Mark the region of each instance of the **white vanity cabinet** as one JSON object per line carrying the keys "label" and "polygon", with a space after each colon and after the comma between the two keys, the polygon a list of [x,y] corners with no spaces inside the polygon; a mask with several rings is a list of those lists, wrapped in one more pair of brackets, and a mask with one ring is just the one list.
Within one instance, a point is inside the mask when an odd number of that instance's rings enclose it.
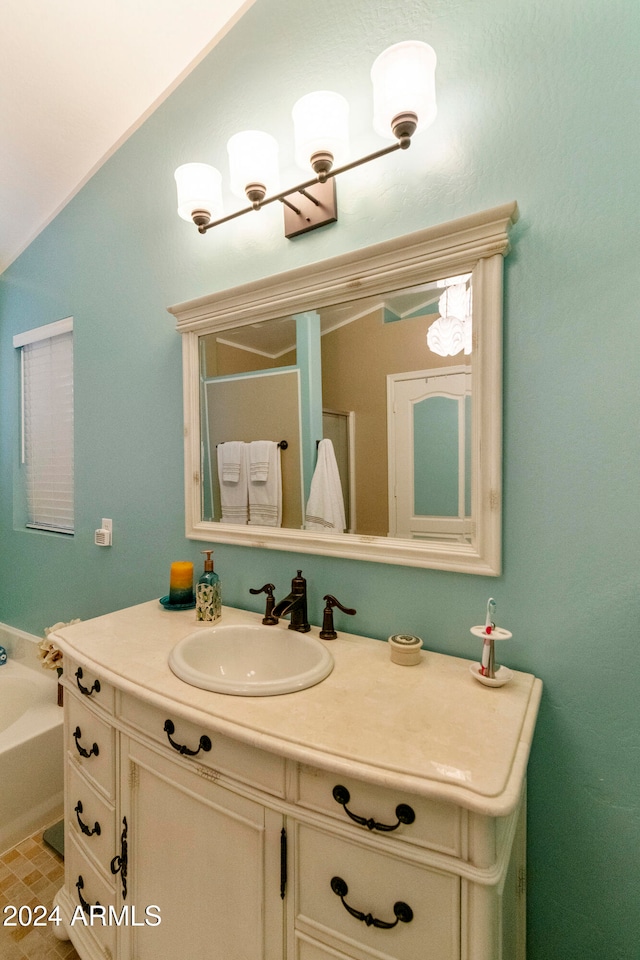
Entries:
{"label": "white vanity cabinet", "polygon": [[[398,960],[524,960],[525,859],[523,802],[507,818],[475,817],[456,805],[427,799],[301,766],[297,775],[298,804],[306,809],[295,816],[294,919],[289,943],[291,955],[298,960],[384,956]],[[349,814],[365,822],[355,823]]]}
{"label": "white vanity cabinet", "polygon": [[64,706],[65,750],[65,885],[62,892],[64,914],[82,938],[87,958],[116,957],[116,929],[96,922],[89,926],[92,905],[115,908],[117,901],[115,880],[110,868],[117,846],[117,808],[119,789],[117,754],[117,737],[113,719],[115,691],[112,686],[76,662],[68,661],[66,665]]}
{"label": "white vanity cabinet", "polygon": [[285,760],[197,731],[192,723],[171,720],[167,710],[163,712],[116,691],[114,714],[106,716],[97,701],[82,702],[72,684],[67,681],[65,726],[67,735],[65,885],[58,898],[67,930],[83,960],[156,960],[214,958],[238,960],[255,957],[280,958],[284,956],[283,899],[280,894],[287,870],[282,856],[284,815],[257,799],[256,782],[283,796]]}
{"label": "white vanity cabinet", "polygon": [[[540,682],[523,673],[506,699],[498,691],[477,689],[466,662],[429,653],[420,668],[391,666],[382,643],[341,635],[331,648],[336,664],[332,675],[316,687],[290,695],[261,698],[227,697],[190,688],[165,670],[164,661],[179,632],[193,630],[192,621],[176,613],[160,616],[151,604],[133,610],[149,616],[149,639],[130,642],[128,665],[116,636],[127,637],[125,611],[60,631],[59,642],[65,656],[66,800],[65,884],[57,898],[68,934],[85,960],[524,960],[525,855],[524,806],[526,764],[540,693]],[[418,749],[414,770],[406,757],[420,741],[418,703],[429,696],[438,715],[444,711],[436,690],[452,676],[467,700],[470,742],[443,755],[436,728],[423,734],[435,742],[440,766],[424,784],[428,764]],[[492,785],[461,764],[475,752],[476,709],[490,726],[517,725],[505,763],[506,787],[497,798],[474,793]],[[392,744],[377,743],[375,696],[397,702],[384,719]],[[393,710],[407,710],[413,726],[394,731]],[[357,701],[344,707],[347,688]],[[104,646],[105,622],[113,651]]]}
{"label": "white vanity cabinet", "polygon": [[163,958],[221,958],[239,960],[249,957],[283,957],[282,901],[279,895],[280,855],[279,842],[283,816],[203,775],[202,768],[188,769],[186,764],[163,755],[131,738],[122,738],[122,755],[127,777],[122,804],[131,827],[128,843],[128,902],[136,905],[137,913],[154,904],[162,922],[156,926],[127,926],[128,945],[120,955],[141,960],[159,960]]}

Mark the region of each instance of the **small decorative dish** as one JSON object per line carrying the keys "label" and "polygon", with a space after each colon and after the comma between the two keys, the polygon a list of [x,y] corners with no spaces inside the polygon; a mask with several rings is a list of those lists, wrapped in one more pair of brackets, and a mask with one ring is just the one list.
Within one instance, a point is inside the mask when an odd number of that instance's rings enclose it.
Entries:
{"label": "small decorative dish", "polygon": [[159,599],[160,604],[167,610],[177,611],[193,609],[196,603],[194,598],[190,603],[182,604],[170,603],[169,595]]}

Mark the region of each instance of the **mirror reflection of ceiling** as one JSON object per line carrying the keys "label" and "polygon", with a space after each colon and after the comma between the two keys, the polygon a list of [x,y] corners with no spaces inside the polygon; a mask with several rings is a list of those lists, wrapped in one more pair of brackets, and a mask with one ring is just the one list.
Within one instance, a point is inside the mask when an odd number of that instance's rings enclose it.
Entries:
{"label": "mirror reflection of ceiling", "polygon": [[[423,316],[432,322],[440,317],[440,301],[446,293],[453,279],[468,286],[470,274],[442,281],[436,281],[398,291],[383,297],[377,296],[350,302],[318,308],[322,336],[340,327],[353,322],[377,309],[384,310],[384,322],[393,322],[405,319],[413,319]],[[250,352],[272,360],[277,360],[296,349],[296,322],[292,316],[242,326],[217,334],[215,338],[218,342]]]}

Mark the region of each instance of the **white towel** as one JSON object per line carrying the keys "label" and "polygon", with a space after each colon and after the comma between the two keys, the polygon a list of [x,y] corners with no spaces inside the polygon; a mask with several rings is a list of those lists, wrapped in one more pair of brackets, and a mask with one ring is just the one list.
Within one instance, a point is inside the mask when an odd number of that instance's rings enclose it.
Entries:
{"label": "white towel", "polygon": [[[240,524],[248,524],[248,482],[247,477],[245,443],[236,441],[219,444],[217,448],[218,473],[222,513],[221,521],[225,523]],[[237,475],[237,479],[233,480],[225,479],[225,475]],[[233,447],[228,458],[225,447]],[[237,462],[237,471],[228,469]],[[240,459],[236,460],[239,448],[241,453]]]}
{"label": "white towel", "polygon": [[269,475],[269,465],[272,452],[273,441],[252,441],[249,445],[249,478],[250,482],[267,482]]}
{"label": "white towel", "polygon": [[[249,479],[249,524],[280,527],[282,522],[282,491],[280,449],[276,441],[255,441],[247,445],[247,458]],[[254,472],[255,476],[265,476],[265,480],[255,479],[251,474],[253,463],[258,467]]]}
{"label": "white towel", "polygon": [[[236,484],[239,480],[241,471],[241,464],[244,460],[245,456],[245,446],[244,442],[238,441],[229,441],[218,446],[218,453],[219,475],[223,481]],[[220,463],[223,468],[220,473]]]}
{"label": "white towel", "polygon": [[339,473],[332,442],[328,439],[322,439],[318,446],[317,461],[311,485],[309,498],[306,508],[305,529],[320,530],[329,533],[343,533],[346,525],[343,496]]}

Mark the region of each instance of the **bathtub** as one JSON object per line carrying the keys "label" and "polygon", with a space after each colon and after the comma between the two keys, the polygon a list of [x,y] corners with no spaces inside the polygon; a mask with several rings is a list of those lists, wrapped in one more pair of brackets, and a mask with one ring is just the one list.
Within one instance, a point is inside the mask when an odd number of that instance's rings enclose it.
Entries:
{"label": "bathtub", "polygon": [[37,830],[63,816],[63,711],[57,704],[57,672],[41,668],[37,655],[37,638],[0,623],[0,644],[8,650],[8,662],[0,668],[0,854]]}

